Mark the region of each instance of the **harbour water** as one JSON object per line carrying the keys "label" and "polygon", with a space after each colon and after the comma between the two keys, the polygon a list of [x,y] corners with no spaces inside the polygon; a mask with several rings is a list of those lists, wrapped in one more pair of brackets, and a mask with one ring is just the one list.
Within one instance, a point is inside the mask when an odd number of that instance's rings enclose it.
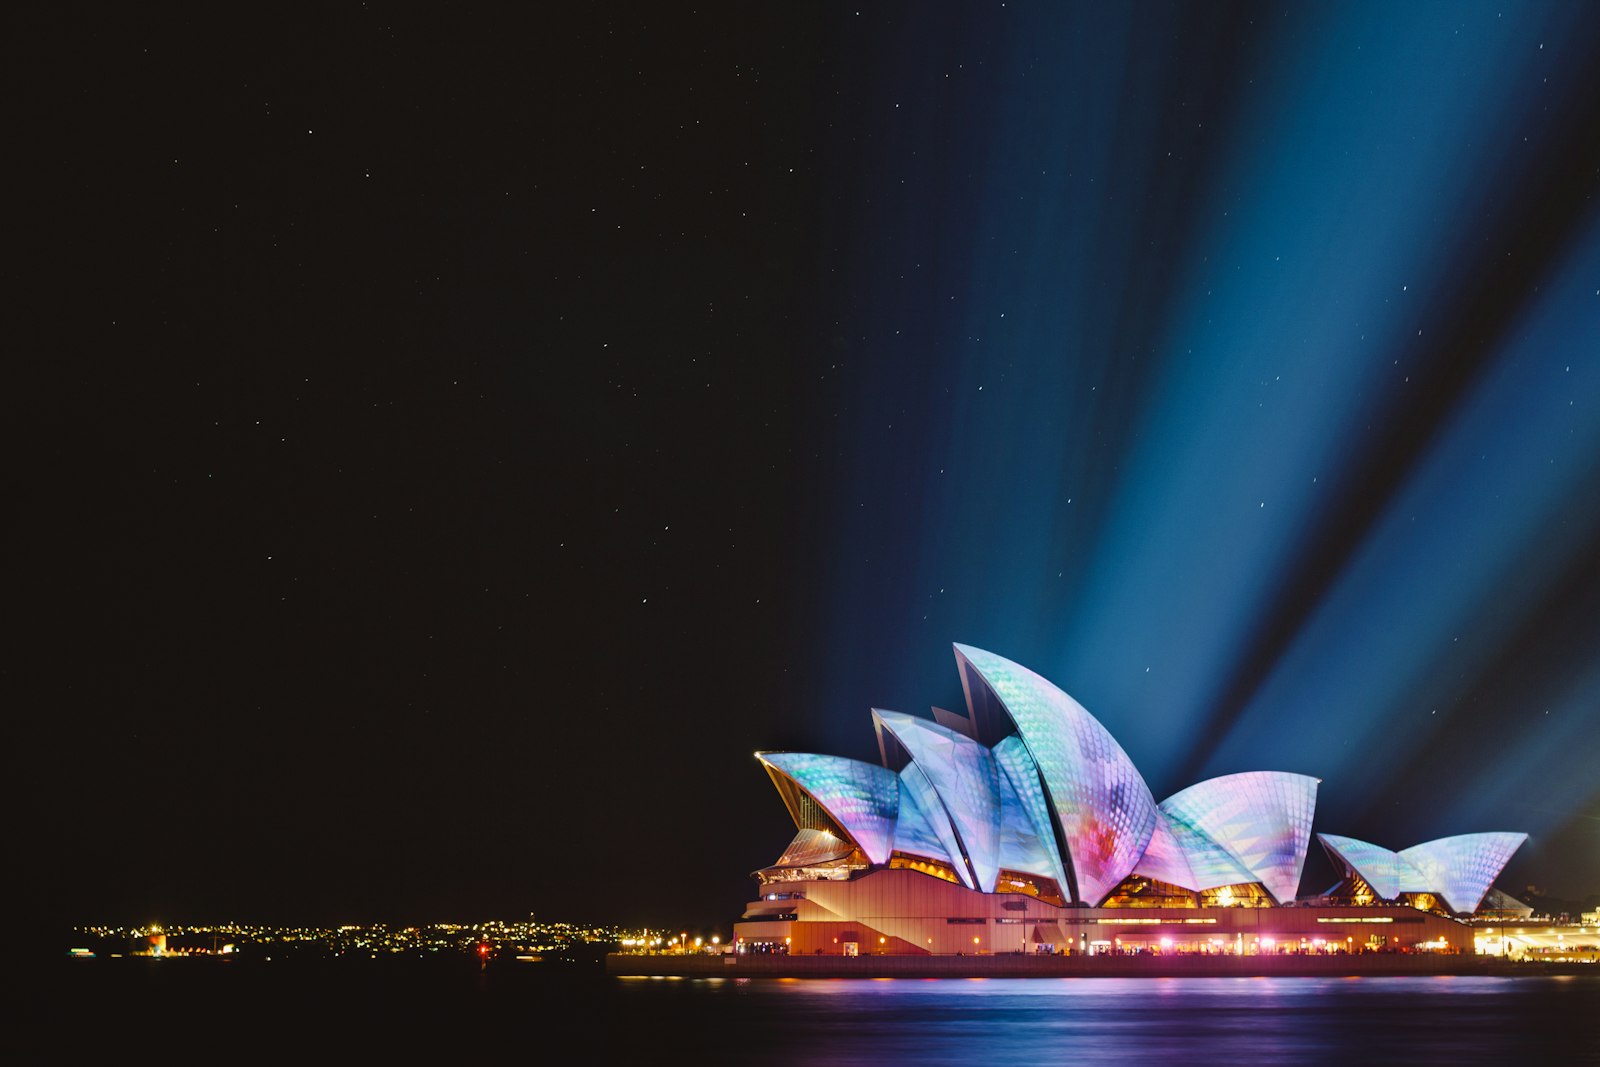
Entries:
{"label": "harbour water", "polygon": [[392,1059],[554,1056],[547,1062],[986,1065],[992,1067],[1072,1062],[1313,1064],[1317,1063],[1600,1064],[1600,976],[1308,978],[857,979],[616,978],[587,963],[509,964],[482,969],[459,960],[290,964],[101,959],[65,962],[42,984],[21,1029],[51,1061],[66,1062],[141,1048],[159,1050],[168,1062],[266,1061],[298,1056]]}

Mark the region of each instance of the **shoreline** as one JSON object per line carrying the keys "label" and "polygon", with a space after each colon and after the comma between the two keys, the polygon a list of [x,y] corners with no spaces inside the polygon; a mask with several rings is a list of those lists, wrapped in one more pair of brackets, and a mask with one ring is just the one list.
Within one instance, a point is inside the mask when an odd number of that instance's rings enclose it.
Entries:
{"label": "shoreline", "polygon": [[844,978],[1039,978],[1306,977],[1457,976],[1528,977],[1593,974],[1600,977],[1600,964],[1521,962],[1462,955],[1404,954],[1244,956],[1004,956],[897,956],[823,957],[744,955],[688,956],[611,953],[604,960],[607,973],[616,977],[827,979]]}

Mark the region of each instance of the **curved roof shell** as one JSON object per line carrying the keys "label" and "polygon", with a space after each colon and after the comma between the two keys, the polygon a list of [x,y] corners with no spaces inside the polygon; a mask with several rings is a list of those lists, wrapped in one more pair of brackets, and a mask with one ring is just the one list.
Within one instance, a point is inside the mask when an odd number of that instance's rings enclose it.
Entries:
{"label": "curved roof shell", "polygon": [[1317,835],[1326,848],[1367,883],[1380,898],[1393,899],[1404,893],[1430,893],[1441,897],[1452,911],[1474,912],[1510,858],[1527,839],[1525,832],[1484,832],[1437,839],[1395,852],[1365,841],[1328,834]]}
{"label": "curved roof shell", "polygon": [[1194,891],[1199,891],[1257,881],[1258,877],[1241,864],[1230,852],[1193,825],[1158,810],[1158,823],[1150,842],[1133,873],[1156,879]]}
{"label": "curved roof shell", "polygon": [[[953,646],[969,709],[966,717],[934,709],[935,721],[891,711],[872,711],[885,766],[811,753],[758,753],[802,832],[779,865],[857,850],[873,865],[886,865],[895,851],[943,863],[970,889],[994,893],[1002,870],[1048,877],[1077,902],[1099,905],[1133,872],[1197,892],[1256,881],[1280,904],[1297,896],[1320,780],[1293,772],[1261,771],[1225,775],[1192,785],[1157,804],[1126,753],[1105,728],[1073,698],[1029,669],[989,652],[959,644]],[[1353,838],[1319,835],[1332,856],[1388,900],[1409,892],[1432,892],[1457,911],[1474,911],[1526,834],[1497,832],[1438,839],[1397,853]]]}
{"label": "curved roof shell", "polygon": [[874,719],[888,729],[912,757],[913,764],[926,774],[957,837],[962,860],[974,886],[984,892],[993,892],[998,878],[1001,829],[999,771],[991,751],[970,738],[938,724],[903,713],[873,709]]}
{"label": "curved roof shell", "polygon": [[1433,892],[1442,896],[1454,911],[1475,912],[1495,878],[1526,839],[1528,834],[1515,832],[1487,832],[1454,836],[1426,842],[1401,851],[1398,856],[1420,876],[1418,885],[1426,884],[1426,888],[1411,888],[1402,877],[1401,892]]}
{"label": "curved roof shell", "polygon": [[899,773],[900,807],[893,839],[893,850],[941,861],[950,867],[968,888],[976,888],[976,882],[963,860],[959,839],[932,780],[918,764],[912,762]]}
{"label": "curved roof shell", "polygon": [[1079,703],[1041,676],[1001,656],[959,644],[954,647],[959,661],[977,674],[1002,705],[1039,770],[1047,798],[1068,851],[1077,899],[1097,906],[1132,872],[1154,832],[1158,812],[1153,796],[1121,746]]}
{"label": "curved roof shell", "polygon": [[999,772],[1002,826],[1000,848],[1000,867],[1010,870],[1049,876],[1064,894],[1069,886],[1063,862],[1056,844],[1051,817],[1039,780],[1038,772],[1020,738],[1013,734],[994,746],[992,750]]}
{"label": "curved roof shell", "polygon": [[[1319,833],[1318,838],[1335,857],[1364,880],[1377,896],[1383,899],[1394,899],[1401,891],[1402,867],[1408,867],[1397,853],[1377,845],[1357,839],[1324,833]],[[1408,881],[1421,877],[1414,871],[1407,871]]]}
{"label": "curved roof shell", "polygon": [[[1259,881],[1279,903],[1293,899],[1297,894],[1310,837],[1319,779],[1289,772],[1257,771],[1215,777],[1184,789],[1161,803],[1161,811],[1177,826],[1192,828],[1250,874],[1244,881]],[[1199,889],[1241,881],[1215,882],[1215,878],[1228,876],[1228,864],[1219,862],[1214,851],[1195,838],[1179,835],[1198,880],[1214,882]]]}
{"label": "curved roof shell", "polygon": [[[899,803],[899,777],[881,766],[841,757],[806,753],[770,752],[757,755],[769,769],[793,783],[825,811],[874,864],[885,864],[890,856]],[[804,827],[806,821],[786,793],[796,824]]]}

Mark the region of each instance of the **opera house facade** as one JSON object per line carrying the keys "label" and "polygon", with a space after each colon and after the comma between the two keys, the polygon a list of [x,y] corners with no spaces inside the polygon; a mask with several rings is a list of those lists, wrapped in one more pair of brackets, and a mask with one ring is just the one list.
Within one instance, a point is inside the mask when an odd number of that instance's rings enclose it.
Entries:
{"label": "opera house facade", "polygon": [[955,645],[966,714],[933,708],[932,719],[874,709],[881,764],[794,751],[757,753],[798,828],[776,863],[754,873],[762,888],[735,929],[737,952],[800,955],[1070,953],[1231,953],[1472,951],[1472,931],[1459,918],[1474,912],[1525,834],[1489,833],[1442,839],[1396,852],[1350,838],[1318,835],[1343,878],[1328,892],[1304,901],[1298,897],[1320,780],[1290,771],[1252,771],[1202,781],[1158,802],[1116,739],[1073,698],[1037,674],[996,654]]}

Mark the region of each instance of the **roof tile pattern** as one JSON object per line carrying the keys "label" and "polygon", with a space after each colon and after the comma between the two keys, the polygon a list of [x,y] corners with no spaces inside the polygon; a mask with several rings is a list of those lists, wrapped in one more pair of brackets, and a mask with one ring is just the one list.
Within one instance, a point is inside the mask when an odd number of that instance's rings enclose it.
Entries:
{"label": "roof tile pattern", "polygon": [[899,740],[932,783],[957,834],[977,888],[984,892],[994,892],[999,868],[1001,817],[998,770],[992,751],[966,736],[930,721],[902,713],[875,709],[873,715]]}
{"label": "roof tile pattern", "polygon": [[[1206,841],[1178,838],[1186,848],[1194,846],[1188,858],[1197,878],[1211,883],[1196,888],[1208,888],[1245,881],[1260,881],[1280,904],[1297,896],[1313,819],[1318,779],[1288,772],[1259,771],[1220,776],[1193,785],[1162,802],[1160,808],[1174,823],[1196,830]],[[1244,879],[1232,877],[1228,857],[1250,874]],[[1209,842],[1219,846],[1226,855],[1219,858]]]}
{"label": "roof tile pattern", "polygon": [[1153,833],[1158,814],[1153,796],[1121,746],[1077,701],[1034,672],[995,654],[956,644],[956,654],[972,667],[1000,700],[1039,769],[1070,857],[1079,900],[1092,905],[1100,904],[1135,867]]}
{"label": "roof tile pattern", "polygon": [[794,781],[835,819],[874,864],[887,863],[890,854],[899,800],[898,776],[883,767],[842,757],[806,753],[768,752],[758,757]]}
{"label": "roof tile pattern", "polygon": [[1189,823],[1170,815],[1163,809],[1159,813],[1157,829],[1133,873],[1153,878],[1196,891],[1257,881],[1257,877],[1246,868],[1223,846]]}
{"label": "roof tile pattern", "polygon": [[1051,813],[1039,781],[1038,771],[1020,737],[1013,735],[998,743],[991,749],[1000,770],[1002,818],[1002,850],[1000,866],[1016,871],[1046,875],[1055,880],[1064,895],[1068,890],[1069,884],[1062,859],[1056,846]]}
{"label": "roof tile pattern", "polygon": [[1327,849],[1362,878],[1381,899],[1393,899],[1404,893],[1431,893],[1440,896],[1451,909],[1458,912],[1475,912],[1497,876],[1528,836],[1519,832],[1485,832],[1438,839],[1395,852],[1371,843],[1330,834],[1317,835]]}
{"label": "roof tile pattern", "polygon": [[[1377,845],[1349,837],[1322,833],[1317,836],[1325,847],[1365,881],[1379,898],[1392,901],[1401,891],[1401,870],[1404,863],[1397,853]],[[1421,878],[1417,872],[1409,872],[1411,878]]]}
{"label": "roof tile pattern", "polygon": [[917,763],[913,762],[900,771],[900,816],[895,830],[893,846],[895,850],[941,861],[952,868],[968,888],[976,888],[976,883],[961,857],[960,846],[950,819],[931,779]]}
{"label": "roof tile pattern", "polygon": [[1421,877],[1418,883],[1409,886],[1402,876],[1401,892],[1434,892],[1444,897],[1451,908],[1459,912],[1474,912],[1493,882],[1510,858],[1527,839],[1527,834],[1514,832],[1485,832],[1448,837],[1423,843],[1401,851],[1398,856]]}

